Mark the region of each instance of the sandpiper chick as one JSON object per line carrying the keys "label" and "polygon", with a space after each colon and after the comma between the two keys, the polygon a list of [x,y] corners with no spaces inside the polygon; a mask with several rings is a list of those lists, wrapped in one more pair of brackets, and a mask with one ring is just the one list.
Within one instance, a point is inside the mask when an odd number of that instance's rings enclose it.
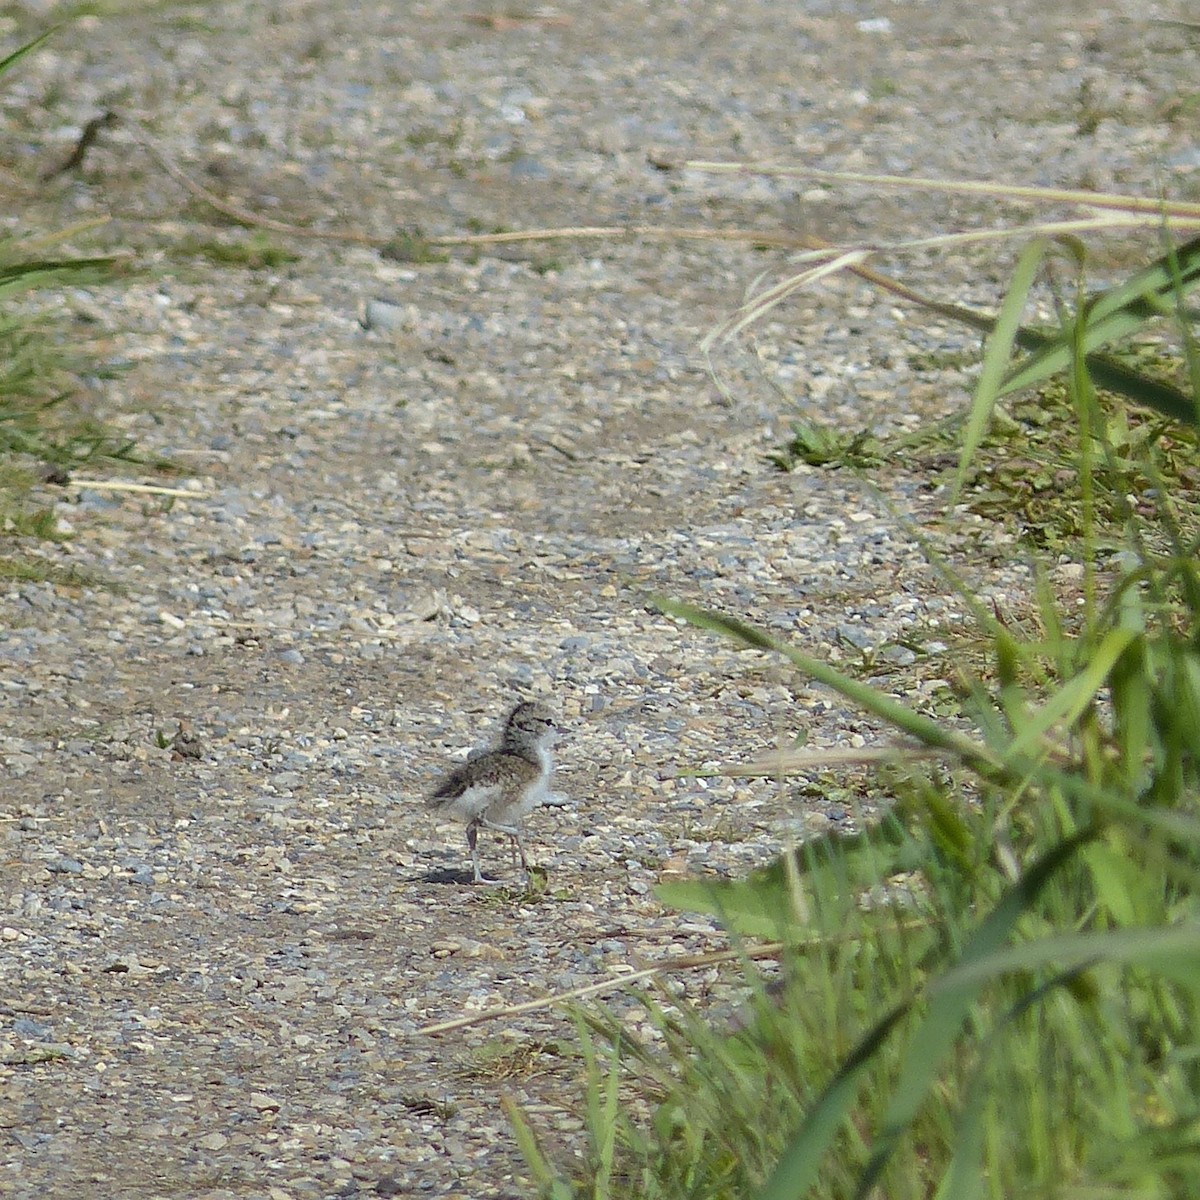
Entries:
{"label": "sandpiper chick", "polygon": [[484,882],[477,845],[478,831],[483,827],[512,837],[523,869],[528,877],[529,868],[521,838],[520,822],[524,814],[545,801],[553,764],[548,750],[558,733],[555,715],[546,705],[535,701],[520,702],[508,715],[498,747],[473,754],[440,782],[428,799],[430,807],[467,821],[466,835],[471,854],[475,883]]}

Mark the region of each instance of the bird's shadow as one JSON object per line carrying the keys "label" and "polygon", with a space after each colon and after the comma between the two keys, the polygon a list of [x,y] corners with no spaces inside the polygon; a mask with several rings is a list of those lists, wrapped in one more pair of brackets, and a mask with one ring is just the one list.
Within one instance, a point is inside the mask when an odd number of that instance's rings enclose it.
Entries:
{"label": "bird's shadow", "polygon": [[[528,880],[500,878],[485,875],[482,880],[476,880],[471,869],[441,867],[408,876],[404,882],[477,887],[505,888],[523,890],[528,890]],[[544,875],[540,868],[534,866],[533,871]]]}
{"label": "bird's shadow", "polygon": [[[457,885],[469,885],[474,886],[475,882],[472,871],[467,869],[449,868],[437,868],[429,871],[411,876],[408,881],[436,884]],[[490,879],[484,882],[495,882]]]}
{"label": "bird's shadow", "polygon": [[[498,877],[486,874],[482,880],[475,880],[473,870],[468,866],[443,866],[432,868],[423,872],[416,872],[408,876],[405,881],[409,883],[423,883],[443,885],[494,886],[513,884],[513,880],[502,875]],[[518,886],[522,882],[518,873],[515,881]],[[514,871],[516,866],[514,857],[512,866]]]}

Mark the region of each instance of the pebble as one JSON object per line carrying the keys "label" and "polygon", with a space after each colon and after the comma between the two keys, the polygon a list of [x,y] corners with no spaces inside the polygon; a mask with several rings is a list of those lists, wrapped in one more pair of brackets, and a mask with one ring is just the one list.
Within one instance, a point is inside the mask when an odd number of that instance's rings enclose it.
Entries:
{"label": "pebble", "polygon": [[411,323],[408,306],[399,302],[381,298],[377,298],[366,301],[360,319],[363,327],[368,330],[395,330]]}
{"label": "pebble", "polygon": [[37,1040],[49,1040],[52,1035],[52,1028],[26,1017],[18,1017],[12,1023],[12,1031],[19,1037]]}
{"label": "pebble", "polygon": [[84,864],[76,859],[63,856],[46,863],[46,869],[50,872],[56,874],[81,874],[84,870]]}

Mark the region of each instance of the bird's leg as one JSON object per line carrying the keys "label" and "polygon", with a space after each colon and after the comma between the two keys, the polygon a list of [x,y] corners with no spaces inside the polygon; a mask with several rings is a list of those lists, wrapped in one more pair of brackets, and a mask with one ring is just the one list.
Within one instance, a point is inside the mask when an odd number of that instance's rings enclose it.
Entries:
{"label": "bird's leg", "polygon": [[517,824],[507,825],[493,822],[485,818],[480,818],[479,824],[483,827],[496,832],[505,834],[512,839],[512,845],[519,857],[522,868],[528,877],[529,868],[521,837],[521,830]]}
{"label": "bird's leg", "polygon": [[475,883],[486,882],[481,870],[479,853],[477,848],[478,824],[473,822],[467,826],[466,833],[471,855]]}
{"label": "bird's leg", "polygon": [[520,859],[521,866],[527,878],[529,877],[529,866],[524,849],[519,829],[516,829],[513,835],[513,842]]}

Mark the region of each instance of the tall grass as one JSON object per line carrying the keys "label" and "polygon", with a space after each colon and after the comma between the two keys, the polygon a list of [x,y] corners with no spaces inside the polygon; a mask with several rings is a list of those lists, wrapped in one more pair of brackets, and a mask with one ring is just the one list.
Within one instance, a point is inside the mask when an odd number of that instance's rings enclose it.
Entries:
{"label": "tall grass", "polygon": [[[581,1013],[590,1158],[569,1168],[546,1153],[519,1112],[511,1115],[541,1191],[551,1197],[842,1198],[1180,1197],[1200,1195],[1200,518],[1176,471],[1181,454],[1194,462],[1200,379],[1185,298],[1200,260],[1196,245],[1168,249],[1158,262],[1102,296],[1063,302],[1059,329],[1024,338],[1018,317],[1047,245],[1038,242],[1022,258],[1009,299],[991,331],[977,399],[966,423],[958,487],[962,489],[1001,395],[1064,375],[1071,408],[1057,435],[1070,441],[1078,483],[1073,557],[1084,566],[1081,605],[1055,596],[1044,563],[1028,613],[999,615],[963,588],[989,658],[958,680],[959,720],[934,720],[742,620],[663,599],[662,610],[723,637],[778,654],[936,756],[883,769],[878,786],[892,799],[883,819],[852,836],[823,835],[742,882],[662,884],[659,898],[680,909],[716,913],[740,946],[768,937],[783,944],[777,975],[768,982],[746,964],[747,1004],[739,1023],[719,1023],[664,993],[639,998],[657,1038],[641,1041],[612,1008]],[[1106,384],[1157,413],[1132,437],[1125,401],[1095,388],[1099,347],[1162,314],[1176,319],[1188,384],[1157,392],[1117,356],[1099,363]]]}

